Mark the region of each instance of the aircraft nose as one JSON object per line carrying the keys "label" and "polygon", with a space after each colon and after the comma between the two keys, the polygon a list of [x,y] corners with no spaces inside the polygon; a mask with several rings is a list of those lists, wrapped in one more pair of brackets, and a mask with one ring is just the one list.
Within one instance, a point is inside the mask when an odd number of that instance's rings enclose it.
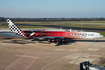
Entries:
{"label": "aircraft nose", "polygon": [[103,34],[102,36],[104,37]]}
{"label": "aircraft nose", "polygon": [[104,37],[102,34],[101,37]]}

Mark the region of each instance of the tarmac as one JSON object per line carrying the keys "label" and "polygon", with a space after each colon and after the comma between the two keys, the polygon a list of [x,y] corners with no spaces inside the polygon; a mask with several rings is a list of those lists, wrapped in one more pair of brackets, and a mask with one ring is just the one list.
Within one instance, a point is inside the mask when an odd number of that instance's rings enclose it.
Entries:
{"label": "tarmac", "polygon": [[[79,70],[79,65],[80,63],[85,61],[89,61],[93,64],[96,64],[101,65],[105,63],[105,38],[97,39],[95,43],[94,40],[81,39],[77,40],[78,39],[73,40],[69,40],[69,42],[67,43],[58,43],[60,44],[52,43],[48,43],[48,41],[42,41],[44,40],[38,41],[40,40],[33,41],[33,39],[24,38],[22,37],[6,36],[0,35],[0,70],[68,70],[68,68],[70,68],[70,69],[69,70]],[[89,46],[91,47],[84,53],[84,55],[83,53]],[[75,62],[76,60],[76,62],[71,68],[69,67]],[[79,60],[78,58],[82,55],[80,54],[83,54],[82,56]]]}

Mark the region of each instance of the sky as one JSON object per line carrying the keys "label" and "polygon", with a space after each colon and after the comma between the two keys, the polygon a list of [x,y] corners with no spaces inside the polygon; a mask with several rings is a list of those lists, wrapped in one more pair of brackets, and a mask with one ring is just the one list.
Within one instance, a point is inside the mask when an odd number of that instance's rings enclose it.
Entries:
{"label": "sky", "polygon": [[18,18],[105,18],[105,0],[0,0],[0,17]]}

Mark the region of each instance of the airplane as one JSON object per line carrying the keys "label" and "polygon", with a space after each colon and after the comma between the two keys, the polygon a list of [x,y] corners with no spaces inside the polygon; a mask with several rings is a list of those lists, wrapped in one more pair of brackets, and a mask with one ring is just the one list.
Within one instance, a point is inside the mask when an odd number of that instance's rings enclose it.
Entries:
{"label": "airplane", "polygon": [[87,32],[80,30],[82,31],[74,30],[71,29],[69,30],[53,31],[54,30],[48,31],[47,29],[47,32],[44,28],[43,31],[33,31],[35,30],[31,31],[32,30],[28,31],[22,30],[15,25],[11,20],[7,19],[8,27],[9,25],[10,32],[17,34],[17,35],[29,38],[34,38],[34,39],[38,38],[47,39],[49,43],[50,42],[56,42],[54,43],[61,42],[68,42],[68,39],[84,39],[82,38],[87,39],[93,39],[96,40],[94,39],[105,37],[101,34],[96,32]]}

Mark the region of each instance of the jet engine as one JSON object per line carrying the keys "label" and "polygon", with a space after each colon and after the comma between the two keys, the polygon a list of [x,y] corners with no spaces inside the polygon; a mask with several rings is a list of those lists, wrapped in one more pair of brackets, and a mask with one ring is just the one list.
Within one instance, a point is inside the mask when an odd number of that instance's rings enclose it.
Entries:
{"label": "jet engine", "polygon": [[35,38],[35,34],[37,33],[33,32],[32,32],[29,37]]}

